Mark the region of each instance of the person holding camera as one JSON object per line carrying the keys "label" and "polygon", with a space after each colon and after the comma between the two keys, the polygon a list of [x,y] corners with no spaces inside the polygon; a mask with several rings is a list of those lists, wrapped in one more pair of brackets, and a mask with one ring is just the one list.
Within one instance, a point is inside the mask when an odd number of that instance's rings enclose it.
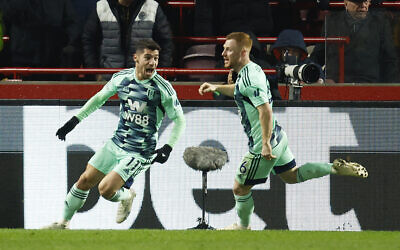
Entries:
{"label": "person holding camera", "polygon": [[[314,65],[316,71],[319,71],[319,77],[311,77],[318,79],[316,83],[324,83],[324,75],[322,69],[320,65],[315,63],[309,58],[303,35],[300,31],[291,29],[284,29],[279,35],[275,43],[272,45],[270,50],[272,55],[271,64],[278,69],[282,69],[282,66],[289,65]],[[286,81],[284,74],[278,70],[278,74],[269,76],[268,79],[272,84],[274,83]],[[305,82],[300,80],[298,84],[302,84]]]}

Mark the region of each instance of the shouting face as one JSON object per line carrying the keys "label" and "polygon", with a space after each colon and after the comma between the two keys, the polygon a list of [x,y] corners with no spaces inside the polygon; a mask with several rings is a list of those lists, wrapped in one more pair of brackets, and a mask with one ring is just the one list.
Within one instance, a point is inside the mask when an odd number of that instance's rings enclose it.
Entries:
{"label": "shouting face", "polygon": [[230,68],[235,69],[240,63],[240,59],[241,49],[235,39],[229,39],[225,41],[224,46],[223,44],[224,49],[222,53],[222,56],[224,60],[224,67],[226,68]]}
{"label": "shouting face", "polygon": [[151,77],[155,71],[158,65],[159,55],[159,51],[157,50],[144,49],[143,51],[139,51],[135,54],[134,55],[134,60],[136,64],[135,66],[136,68],[136,75],[138,79],[139,80],[143,80],[151,78]]}

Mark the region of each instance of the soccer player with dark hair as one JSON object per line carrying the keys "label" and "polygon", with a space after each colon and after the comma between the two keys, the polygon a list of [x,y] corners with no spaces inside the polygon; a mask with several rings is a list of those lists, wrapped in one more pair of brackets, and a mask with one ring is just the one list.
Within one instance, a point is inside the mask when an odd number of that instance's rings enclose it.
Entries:
{"label": "soccer player with dark hair", "polygon": [[247,33],[235,32],[227,35],[222,54],[224,61],[224,66],[231,69],[238,74],[235,84],[221,85],[215,85],[208,83],[203,83],[198,90],[201,95],[207,92],[217,92],[234,98],[239,110],[243,127],[248,139],[249,152],[244,157],[238,168],[234,182],[233,190],[239,222],[226,227],[225,230],[241,230],[250,229],[250,217],[254,209],[254,204],[251,190],[254,185],[264,183],[272,170],[286,183],[297,183],[331,174],[354,176],[364,178],[368,176],[367,170],[360,164],[337,159],[332,163],[307,163],[297,168],[293,154],[289,148],[286,134],[274,117],[272,110],[272,98],[268,81],[260,66],[250,61],[249,55],[252,45],[252,41]]}
{"label": "soccer player with dark hair", "polygon": [[[65,140],[66,135],[80,122],[104,104],[113,94],[118,94],[120,102],[120,117],[118,126],[112,138],[108,140],[105,144],[89,161],[85,170],[70,190],[65,200],[63,219],[44,228],[45,229],[66,229],[74,213],[82,207],[88,196],[89,190],[98,184],[99,193],[106,199],[113,202],[120,202],[117,217],[117,223],[123,222],[129,215],[135,193],[132,189],[123,188],[124,184],[130,177],[134,178],[148,169],[154,161],[162,163],[166,162],[175,144],[185,129],[186,124],[181,106],[175,91],[169,82],[162,78],[155,70],[158,65],[160,46],[152,40],[140,40],[136,46],[136,51],[133,57],[136,64],[135,68],[126,69],[114,74],[111,80],[80,109],[64,126],[59,129],[56,134],[60,140]],[[156,150],[158,138],[158,131],[165,114],[175,123],[167,144]]]}

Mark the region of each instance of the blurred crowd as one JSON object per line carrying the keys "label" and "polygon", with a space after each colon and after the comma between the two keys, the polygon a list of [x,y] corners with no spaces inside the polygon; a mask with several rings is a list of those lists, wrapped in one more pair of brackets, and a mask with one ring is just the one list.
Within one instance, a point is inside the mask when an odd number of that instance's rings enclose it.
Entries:
{"label": "blurred crowd", "polygon": [[[223,64],[221,56],[222,48],[221,44],[208,44],[184,43],[173,38],[189,36],[204,37],[223,36],[235,31],[248,32],[254,41],[250,58],[264,68],[274,68],[283,64],[300,64],[315,63],[320,69],[319,83],[331,83],[340,82],[339,44],[334,42],[320,43],[304,42],[304,37],[347,37],[349,42],[344,45],[344,82],[367,83],[386,83],[399,82],[398,78],[400,47],[400,11],[380,5],[381,0],[343,0],[343,5],[334,7],[329,5],[329,0],[284,0],[269,4],[269,0],[195,0],[195,8],[183,8],[183,19],[179,17],[179,9],[169,6],[165,0],[0,0],[0,37],[9,37],[9,41],[0,39],[0,67],[67,68],[126,68],[135,66],[131,56],[138,40],[145,38],[151,38],[161,46],[159,67],[198,68],[222,68]],[[110,75],[43,75],[23,76],[24,80],[108,80]],[[225,81],[227,76],[189,75],[169,80],[197,80]],[[277,37],[276,43],[266,43],[257,41],[257,37]],[[275,76],[268,76],[272,87],[277,86],[279,79]]]}

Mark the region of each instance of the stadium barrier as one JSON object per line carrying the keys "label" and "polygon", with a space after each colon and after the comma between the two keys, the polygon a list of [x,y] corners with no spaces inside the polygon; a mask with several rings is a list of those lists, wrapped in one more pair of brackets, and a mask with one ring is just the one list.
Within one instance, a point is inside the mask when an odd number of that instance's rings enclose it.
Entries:
{"label": "stadium barrier", "polygon": [[[289,145],[299,165],[309,162],[329,162],[338,157],[362,163],[369,171],[369,178],[364,180],[349,177],[329,176],[299,184],[285,185],[277,176],[271,175],[267,182],[254,188],[255,211],[252,219],[252,229],[326,230],[331,231],[400,230],[400,185],[396,177],[400,175],[400,170],[397,166],[400,159],[400,102],[304,102],[275,102],[274,107],[275,116],[288,134]],[[118,123],[119,101],[109,102],[90,116],[68,135],[66,142],[58,141],[55,135],[56,129],[77,112],[83,101],[58,100],[0,100],[0,184],[0,194],[4,201],[0,207],[0,227],[33,229],[41,227],[61,218],[65,195],[84,169],[87,161],[113,133]],[[231,189],[235,172],[242,155],[247,151],[247,140],[240,123],[234,103],[229,101],[222,102],[182,101],[187,124],[186,132],[174,148],[168,162],[163,165],[154,164],[150,170],[136,179],[134,185],[137,195],[134,201],[132,213],[124,223],[118,224],[114,221],[118,204],[107,201],[100,197],[96,189],[92,190],[85,205],[74,217],[70,224],[72,229],[119,229],[142,228],[186,229],[195,226],[202,209],[201,173],[194,171],[185,164],[182,157],[185,148],[191,146],[212,146],[225,149],[228,153],[229,160],[222,170],[209,173],[206,218],[211,226],[221,227],[236,221],[234,203]],[[165,143],[171,131],[171,122],[167,118],[161,126],[159,144]]]}
{"label": "stadium barrier", "polygon": [[[34,99],[38,100],[47,99],[63,99],[86,100],[95,94],[104,86],[105,82],[83,82],[75,81],[71,82],[55,81],[0,81],[0,99],[4,100],[15,99],[21,99],[25,100]],[[394,84],[374,83],[376,84],[313,84],[303,86],[301,90],[301,100],[309,101],[313,100],[326,101],[400,101],[400,84]],[[213,96],[210,92],[200,96],[197,90],[202,82],[171,82],[180,100],[214,100]],[[279,90],[283,99],[287,100],[289,96],[289,86],[285,85],[279,85]],[[196,70],[190,69],[184,71],[191,72],[198,74],[202,72],[206,73],[207,69],[200,69]],[[94,71],[107,72],[115,71],[118,69],[94,69]],[[87,69],[77,69],[80,73]],[[33,72],[39,72],[39,69],[34,69]],[[217,71],[226,74],[225,70]],[[118,98],[115,96],[110,99]],[[60,69],[51,69],[56,71]]]}

